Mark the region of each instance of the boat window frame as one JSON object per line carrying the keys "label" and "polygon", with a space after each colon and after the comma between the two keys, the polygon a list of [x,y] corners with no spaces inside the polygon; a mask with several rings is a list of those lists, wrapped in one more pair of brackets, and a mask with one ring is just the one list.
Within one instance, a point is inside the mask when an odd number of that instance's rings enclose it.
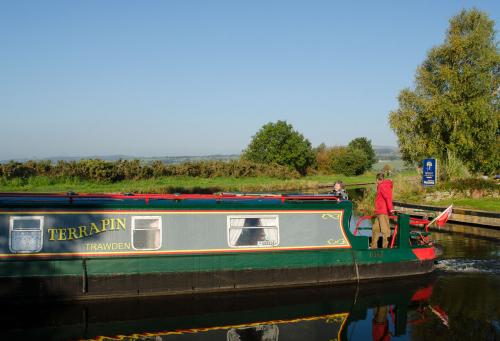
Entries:
{"label": "boat window frame", "polygon": [[[161,249],[162,245],[162,216],[158,215],[159,216],[144,216],[140,215],[142,216],[132,216],[131,219],[131,244],[133,249],[137,251],[146,251],[157,250]],[[136,248],[134,244],[134,231],[139,230],[154,231],[154,229],[139,229],[135,227],[135,221],[137,220],[141,220],[141,219],[145,220],[146,219],[152,220],[154,219],[158,219],[159,221],[159,236],[160,242],[158,247],[156,248]]]}
{"label": "boat window frame", "polygon": [[[279,219],[279,214],[253,214],[251,215],[227,215],[227,243],[230,248],[273,248],[278,246],[280,242]],[[230,241],[230,230],[233,229],[262,229],[266,227],[271,228],[276,228],[277,234],[277,241],[275,245],[232,245]],[[259,219],[263,218],[266,219],[276,218],[276,226],[262,226],[250,227],[252,226],[232,227],[231,224],[231,219],[248,219],[246,218]]]}
{"label": "boat window frame", "polygon": [[[43,248],[43,242],[44,236],[43,232],[44,222],[44,216],[10,216],[9,223],[9,249],[11,253],[36,253],[40,252]],[[19,251],[13,250],[12,245],[12,231],[19,231],[40,232],[40,239],[39,248],[36,250],[25,250]],[[37,229],[26,229],[20,230],[14,229],[14,220],[40,220],[40,227]]]}

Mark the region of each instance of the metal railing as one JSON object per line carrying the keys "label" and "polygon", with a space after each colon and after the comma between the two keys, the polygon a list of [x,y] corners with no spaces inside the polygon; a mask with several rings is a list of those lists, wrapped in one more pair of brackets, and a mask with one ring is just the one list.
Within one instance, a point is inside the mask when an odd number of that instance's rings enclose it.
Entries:
{"label": "metal railing", "polygon": [[[410,231],[410,237],[416,237],[420,236],[426,243],[430,243],[428,237],[430,234],[428,231],[428,225],[430,221],[425,219],[410,217],[410,225],[424,225],[425,232],[415,231]],[[358,220],[354,234],[355,237],[359,230],[372,230],[372,227],[359,227],[361,221],[368,219],[375,219],[375,216],[365,216]],[[398,226],[397,224],[393,227],[391,227],[391,230],[394,230],[391,243],[390,248],[393,248],[396,237],[398,230]],[[397,219],[397,216],[390,216],[390,219]]]}

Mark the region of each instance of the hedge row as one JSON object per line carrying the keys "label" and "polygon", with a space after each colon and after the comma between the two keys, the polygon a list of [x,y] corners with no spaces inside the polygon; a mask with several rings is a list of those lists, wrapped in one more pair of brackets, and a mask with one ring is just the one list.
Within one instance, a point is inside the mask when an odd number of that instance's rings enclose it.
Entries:
{"label": "hedge row", "polygon": [[494,193],[499,192],[500,190],[499,184],[494,180],[490,180],[480,179],[470,178],[472,179],[459,179],[452,181],[446,181],[439,183],[436,187],[437,190],[442,190],[465,194],[471,191],[478,190],[485,190]]}
{"label": "hedge row", "polygon": [[282,179],[296,179],[301,176],[298,172],[274,163],[266,164],[258,164],[250,161],[240,160],[233,160],[229,162],[211,161],[186,162],[180,165],[166,165],[158,161],[148,165],[140,165],[140,160],[136,159],[132,161],[119,159],[115,162],[105,161],[98,159],[85,159],[78,162],[74,161],[67,162],[60,160],[54,166],[50,160],[44,161],[29,161],[25,163],[11,161],[7,164],[0,165],[0,176],[7,179],[20,178],[28,178],[37,176],[58,177],[77,177],[91,181],[106,182],[113,182],[124,180],[157,179],[163,177],[198,177],[203,178],[226,177],[255,177],[260,175]]}

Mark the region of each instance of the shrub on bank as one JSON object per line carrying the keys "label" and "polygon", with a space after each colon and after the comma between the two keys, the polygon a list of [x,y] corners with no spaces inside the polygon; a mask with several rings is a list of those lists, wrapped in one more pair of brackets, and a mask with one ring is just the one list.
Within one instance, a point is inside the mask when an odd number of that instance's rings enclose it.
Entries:
{"label": "shrub on bank", "polygon": [[459,179],[454,181],[450,181],[444,182],[438,185],[438,190],[446,191],[464,196],[469,196],[476,191],[491,193],[496,193],[500,192],[500,185],[496,181],[487,179],[477,178],[472,178],[468,179]]}
{"label": "shrub on bank", "polygon": [[0,170],[0,175],[7,179],[19,178],[26,179],[32,176],[49,176],[53,174],[53,167],[50,160],[37,162],[35,161],[29,161],[25,163],[17,162],[10,160],[9,163],[1,165]]}
{"label": "shrub on bank", "polygon": [[468,170],[465,164],[461,160],[456,157],[454,153],[448,151],[446,159],[440,161],[440,180],[445,181],[471,178],[471,175]]}
{"label": "shrub on bank", "polygon": [[24,163],[11,161],[7,164],[0,165],[0,175],[3,179],[10,180],[16,179],[25,180],[38,177],[57,178],[79,178],[85,180],[103,183],[124,180],[141,180],[158,179],[164,177],[196,177],[208,179],[218,177],[230,177],[235,178],[264,176],[281,179],[297,179],[301,177],[297,171],[275,163],[261,164],[246,160],[232,160],[226,163],[221,161],[209,161],[187,162],[177,166],[163,164],[159,161],[146,165],[141,166],[139,159],[131,161],[119,159],[115,162],[104,161],[97,158],[66,162],[60,160],[56,165],[52,165],[50,161],[31,161]]}
{"label": "shrub on bank", "polygon": [[375,201],[376,195],[377,193],[376,188],[371,187],[369,188],[365,188],[363,194],[363,196],[359,199],[353,199],[353,202],[356,204],[359,211],[368,216],[373,216],[375,212]]}

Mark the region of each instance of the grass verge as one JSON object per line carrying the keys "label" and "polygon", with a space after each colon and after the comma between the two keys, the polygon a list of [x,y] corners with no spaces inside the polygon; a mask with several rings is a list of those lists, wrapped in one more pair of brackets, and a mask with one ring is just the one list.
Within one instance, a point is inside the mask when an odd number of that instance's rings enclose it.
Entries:
{"label": "grass verge", "polygon": [[[337,180],[341,180],[348,186],[356,185],[361,186],[373,183],[377,172],[369,172],[356,177],[348,177],[341,175],[321,175],[309,176],[294,180],[281,180],[263,176],[242,178],[222,177],[211,178],[185,177],[164,177],[159,179],[134,181],[126,180],[115,182],[94,182],[79,178],[47,177],[31,177],[27,179],[17,178],[9,180],[0,178],[0,191],[5,192],[65,192],[70,190],[79,193],[118,193],[122,192],[145,193],[172,193],[176,192],[187,193],[207,193],[219,191],[315,191],[326,184],[332,184]],[[403,176],[411,176],[413,172],[405,172]]]}
{"label": "grass verge", "polygon": [[485,211],[496,212],[500,212],[500,198],[486,197],[480,198],[459,198],[443,200],[428,202],[424,203],[427,205],[440,206],[444,209],[453,203],[455,207],[459,207],[465,209],[480,210]]}
{"label": "grass verge", "polygon": [[[126,180],[114,183],[100,182],[93,182],[76,178],[64,178],[34,177],[26,179],[17,178],[10,180],[0,178],[0,192],[56,192],[63,193],[71,190],[77,193],[122,193],[126,192],[158,194],[179,193],[196,193],[205,194],[223,191],[256,192],[301,191],[311,191],[316,192],[323,184],[332,184],[337,180],[342,180],[350,188],[363,187],[367,188],[361,200],[354,200],[359,209],[369,215],[373,210],[376,191],[376,187],[373,183],[377,172],[369,172],[353,178],[340,175],[321,175],[309,176],[296,180],[281,180],[262,176],[250,178],[213,178],[209,179],[192,177],[166,177],[154,180],[142,180],[134,181]],[[455,207],[496,212],[500,212],[500,198],[484,197],[479,199],[467,197],[435,201],[424,201],[426,189],[419,185],[420,180],[415,170],[399,174],[396,178],[391,178],[394,184],[394,200],[417,204],[423,204],[446,207],[453,203]]]}

